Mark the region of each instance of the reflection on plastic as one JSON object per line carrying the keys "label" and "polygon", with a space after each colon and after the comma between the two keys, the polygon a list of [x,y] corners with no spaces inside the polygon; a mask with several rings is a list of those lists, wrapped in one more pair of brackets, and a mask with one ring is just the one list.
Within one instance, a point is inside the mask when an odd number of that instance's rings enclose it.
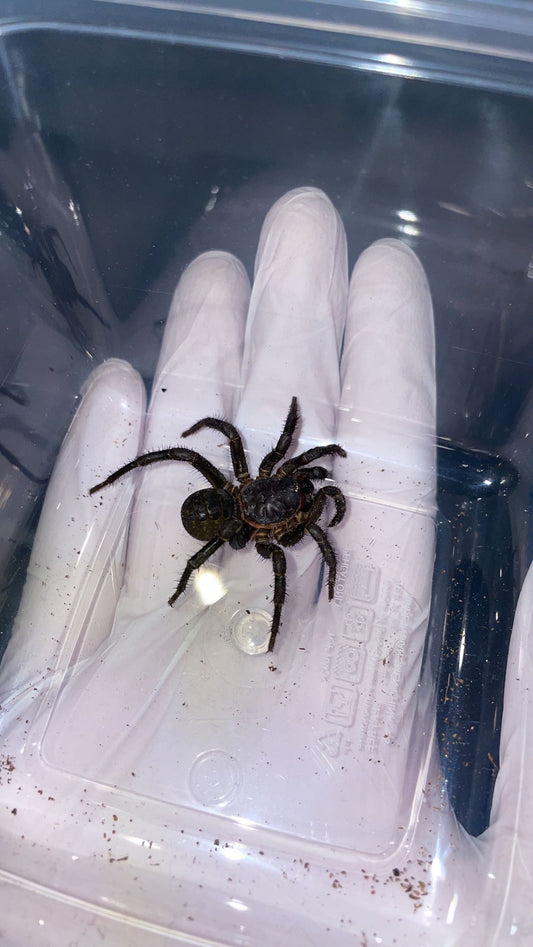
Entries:
{"label": "reflection on plastic", "polygon": [[201,567],[194,576],[194,587],[203,605],[212,605],[224,596],[226,590],[223,582],[220,576],[219,572],[209,567]]}

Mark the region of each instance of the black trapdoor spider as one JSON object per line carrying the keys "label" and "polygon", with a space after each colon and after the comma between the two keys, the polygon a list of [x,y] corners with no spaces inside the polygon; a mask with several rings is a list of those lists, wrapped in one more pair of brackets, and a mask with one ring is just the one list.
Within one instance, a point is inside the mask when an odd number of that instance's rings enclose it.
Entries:
{"label": "black trapdoor spider", "polygon": [[238,484],[232,483],[203,456],[190,449],[178,447],[149,452],[136,458],[90,489],[90,494],[97,492],[135,468],[166,460],[184,461],[189,463],[203,475],[211,486],[193,493],[186,498],[181,509],[182,522],[189,535],[206,542],[188,561],[175,592],[168,601],[171,606],[184,591],[192,572],[199,567],[226,542],[234,549],[241,549],[252,539],[261,557],[272,560],[274,575],[274,610],[268,649],[273,650],[279,627],[286,591],[286,559],[282,546],[292,546],[301,541],[307,532],[317,543],[328,568],[329,600],[333,598],[336,575],[336,556],[325,532],[317,523],[329,497],[334,501],[335,513],[328,526],[338,525],[345,514],[346,502],[343,493],[336,485],[323,486],[315,492],[313,481],[325,480],[329,473],[324,467],[306,465],[325,455],[347,456],[345,450],[336,444],[314,447],[284,462],[274,473],[274,467],[283,460],[291,444],[298,418],[297,398],[293,396],[288,415],[277,444],[261,461],[258,478],[252,478],[249,472],[240,433],[232,424],[209,416],[197,422],[181,435],[186,437],[206,427],[221,431],[229,440],[233,468]]}

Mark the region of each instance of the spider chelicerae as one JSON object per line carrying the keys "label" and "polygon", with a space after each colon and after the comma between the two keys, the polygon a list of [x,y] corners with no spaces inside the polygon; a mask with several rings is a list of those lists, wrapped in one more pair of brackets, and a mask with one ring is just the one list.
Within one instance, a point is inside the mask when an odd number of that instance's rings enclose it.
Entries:
{"label": "spider chelicerae", "polygon": [[273,614],[268,649],[272,652],[280,625],[282,608],[286,597],[286,558],[282,547],[294,546],[308,534],[317,542],[328,569],[328,586],[329,600],[333,598],[336,577],[336,557],[325,531],[317,524],[329,498],[336,508],[328,527],[340,524],[346,509],[345,497],[336,485],[326,485],[315,491],[314,482],[326,479],[330,475],[323,466],[306,466],[319,458],[330,455],[346,456],[345,450],[336,444],[314,447],[288,460],[283,460],[290,447],[298,420],[298,400],[294,396],[282,431],[276,446],[262,459],[256,479],[250,475],[240,433],[230,422],[212,417],[202,418],[181,434],[185,438],[204,428],[213,428],[228,437],[234,473],[238,483],[233,483],[207,459],[193,450],[183,447],[168,448],[140,455],[91,488],[89,493],[93,494],[114,482],[133,469],[164,461],[180,461],[189,463],[205,477],[211,487],[194,492],[185,499],[181,509],[182,523],[187,532],[205,544],[188,560],[175,591],[168,601],[171,606],[184,591],[192,573],[202,565],[226,542],[235,550],[244,548],[250,540],[254,541],[257,551],[263,558],[272,560],[274,579]]}

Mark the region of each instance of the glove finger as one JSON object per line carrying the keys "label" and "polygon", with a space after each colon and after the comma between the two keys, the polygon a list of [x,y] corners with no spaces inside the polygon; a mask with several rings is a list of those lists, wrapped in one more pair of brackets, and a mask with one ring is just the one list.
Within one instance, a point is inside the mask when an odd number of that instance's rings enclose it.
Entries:
{"label": "glove finger", "polygon": [[[304,188],[288,193],[271,208],[263,226],[256,261],[254,282],[246,331],[242,378],[243,390],[236,417],[237,427],[244,432],[251,476],[257,476],[259,463],[278,441],[293,395],[297,397],[301,416],[288,455],[297,454],[321,442],[331,442],[334,436],[339,387],[338,372],[339,351],[345,317],[347,285],[346,238],[340,218],[326,196],[314,188]],[[243,641],[245,647],[267,646],[271,621],[273,572],[272,562],[260,558],[250,543],[248,549],[225,555],[223,575],[229,589],[225,606],[227,623],[235,628],[235,615],[243,616],[245,637],[251,634],[254,642]],[[306,588],[307,600],[314,597],[320,562],[317,546],[309,538],[286,554],[288,565],[287,581],[292,590],[298,578],[310,569],[311,590]],[[297,604],[291,592],[290,603],[284,607],[283,621],[289,623],[289,610]]]}
{"label": "glove finger", "polygon": [[[21,604],[2,666],[1,689],[15,694],[41,680],[58,665],[64,667],[92,652],[109,630],[122,577],[124,555],[125,525],[132,496],[132,487],[128,486],[119,494],[106,493],[98,497],[88,497],[88,490],[101,476],[101,472],[125,462],[139,448],[145,395],[143,382],[127,363],[111,359],[97,368],[89,378],[82,393],[82,400],[62,445],[46,495],[33,547]],[[103,418],[106,426],[106,438],[102,439]]]}
{"label": "glove finger", "polygon": [[363,253],[356,264],[351,281],[346,335],[341,368],[342,387],[339,435],[357,459],[354,487],[360,495],[433,513],[435,508],[435,443],[436,403],[434,330],[431,297],[425,274],[415,254],[401,241],[386,239],[376,242]]}
{"label": "glove finger", "polygon": [[254,281],[246,330],[242,377],[243,391],[236,418],[251,440],[250,453],[256,462],[278,436],[293,394],[298,397],[306,439],[330,439],[334,432],[339,391],[338,368],[339,351],[345,320],[347,285],[346,235],[339,216],[324,193],[313,188],[301,188],[288,193],[271,208],[264,222],[256,257]]}
{"label": "glove finger", "polygon": [[316,684],[317,700],[323,703],[314,748],[338,774],[341,786],[333,819],[348,820],[351,801],[349,787],[357,786],[358,816],[353,842],[360,849],[377,852],[385,850],[408,822],[412,793],[403,812],[407,760],[411,760],[410,774],[415,780],[423,763],[424,746],[412,746],[412,730],[420,668],[430,606],[435,536],[435,388],[432,304],[423,269],[414,254],[399,242],[386,239],[371,246],[356,263],[351,281],[344,349],[341,365],[342,390],[337,437],[349,455],[335,464],[338,481],[349,496],[348,514],[330,538],[337,552],[338,570],[334,601],[328,604],[323,590],[317,627],[328,627],[328,635],[313,639],[314,660],[328,671]]}
{"label": "glove finger", "polygon": [[[228,470],[229,452],[224,438],[214,431],[202,431],[184,440],[181,433],[204,416],[232,417],[235,394],[239,381],[244,327],[249,298],[249,281],[241,263],[229,254],[213,252],[198,257],[185,271],[173,297],[151,395],[142,453],[182,445],[206,455],[214,464]],[[168,608],[168,599],[174,591],[189,556],[199,550],[199,541],[186,535],[181,522],[180,509],[188,493],[209,486],[205,478],[185,462],[163,462],[147,467],[140,475],[130,534],[126,580],[128,607],[132,613],[143,614],[155,607]]]}
{"label": "glove finger", "polygon": [[378,587],[383,570],[426,610],[429,593],[427,581],[428,568],[432,568],[436,504],[436,398],[433,315],[429,289],[423,269],[414,253],[401,242],[387,239],[376,242],[364,252],[356,264],[351,281],[345,342],[341,367],[342,387],[338,437],[348,451],[348,458],[338,465],[338,475],[353,498],[350,513],[336,531],[337,543],[350,552],[353,562],[342,586],[350,588],[352,570],[362,569],[370,586]]}

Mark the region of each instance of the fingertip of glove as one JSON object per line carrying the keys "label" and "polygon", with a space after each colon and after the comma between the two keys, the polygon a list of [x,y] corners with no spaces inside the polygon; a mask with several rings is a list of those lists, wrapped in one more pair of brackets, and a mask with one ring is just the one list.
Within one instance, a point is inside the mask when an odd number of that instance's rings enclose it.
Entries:
{"label": "fingertip of glove", "polygon": [[70,428],[65,443],[70,443],[70,449],[75,449],[74,442],[79,443],[80,456],[84,444],[92,444],[95,451],[101,444],[103,450],[108,441],[112,441],[120,434],[122,439],[131,437],[136,438],[145,410],[146,394],[144,384],[140,375],[129,363],[123,360],[112,358],[97,366],[85,382],[81,391],[82,399]]}
{"label": "fingertip of glove", "polygon": [[275,202],[266,215],[258,248],[257,261],[261,260],[263,246],[267,237],[280,228],[280,236],[294,231],[298,237],[313,232],[313,228],[319,228],[320,233],[326,226],[326,233],[330,232],[329,228],[333,226],[332,234],[338,234],[339,230],[344,233],[340,216],[331,201],[324,191],[313,187],[301,187],[287,192]]}
{"label": "fingertip of glove", "polygon": [[360,255],[353,268],[352,276],[359,274],[368,267],[378,266],[383,269],[383,276],[395,277],[400,274],[413,278],[417,277],[427,283],[425,272],[418,256],[407,244],[397,238],[382,238],[369,245]]}
{"label": "fingertip of glove", "polygon": [[277,209],[278,211],[289,205],[293,206],[298,204],[310,207],[314,205],[318,208],[327,209],[327,211],[334,210],[333,205],[330,199],[322,189],[311,186],[303,186],[293,189],[287,192],[274,203],[269,213],[271,213]]}
{"label": "fingertip of glove", "polygon": [[94,391],[103,387],[119,389],[122,393],[126,389],[136,390],[139,386],[144,387],[140,375],[127,361],[116,358],[110,358],[98,365],[90,374],[81,387],[80,394],[84,400]]}
{"label": "fingertip of glove", "polygon": [[191,308],[198,309],[213,290],[224,299],[228,296],[228,301],[234,300],[238,302],[243,294],[248,298],[250,290],[249,278],[245,268],[241,261],[231,253],[219,250],[210,250],[199,255],[187,266],[176,288],[171,306],[171,313],[177,306],[179,310]]}

